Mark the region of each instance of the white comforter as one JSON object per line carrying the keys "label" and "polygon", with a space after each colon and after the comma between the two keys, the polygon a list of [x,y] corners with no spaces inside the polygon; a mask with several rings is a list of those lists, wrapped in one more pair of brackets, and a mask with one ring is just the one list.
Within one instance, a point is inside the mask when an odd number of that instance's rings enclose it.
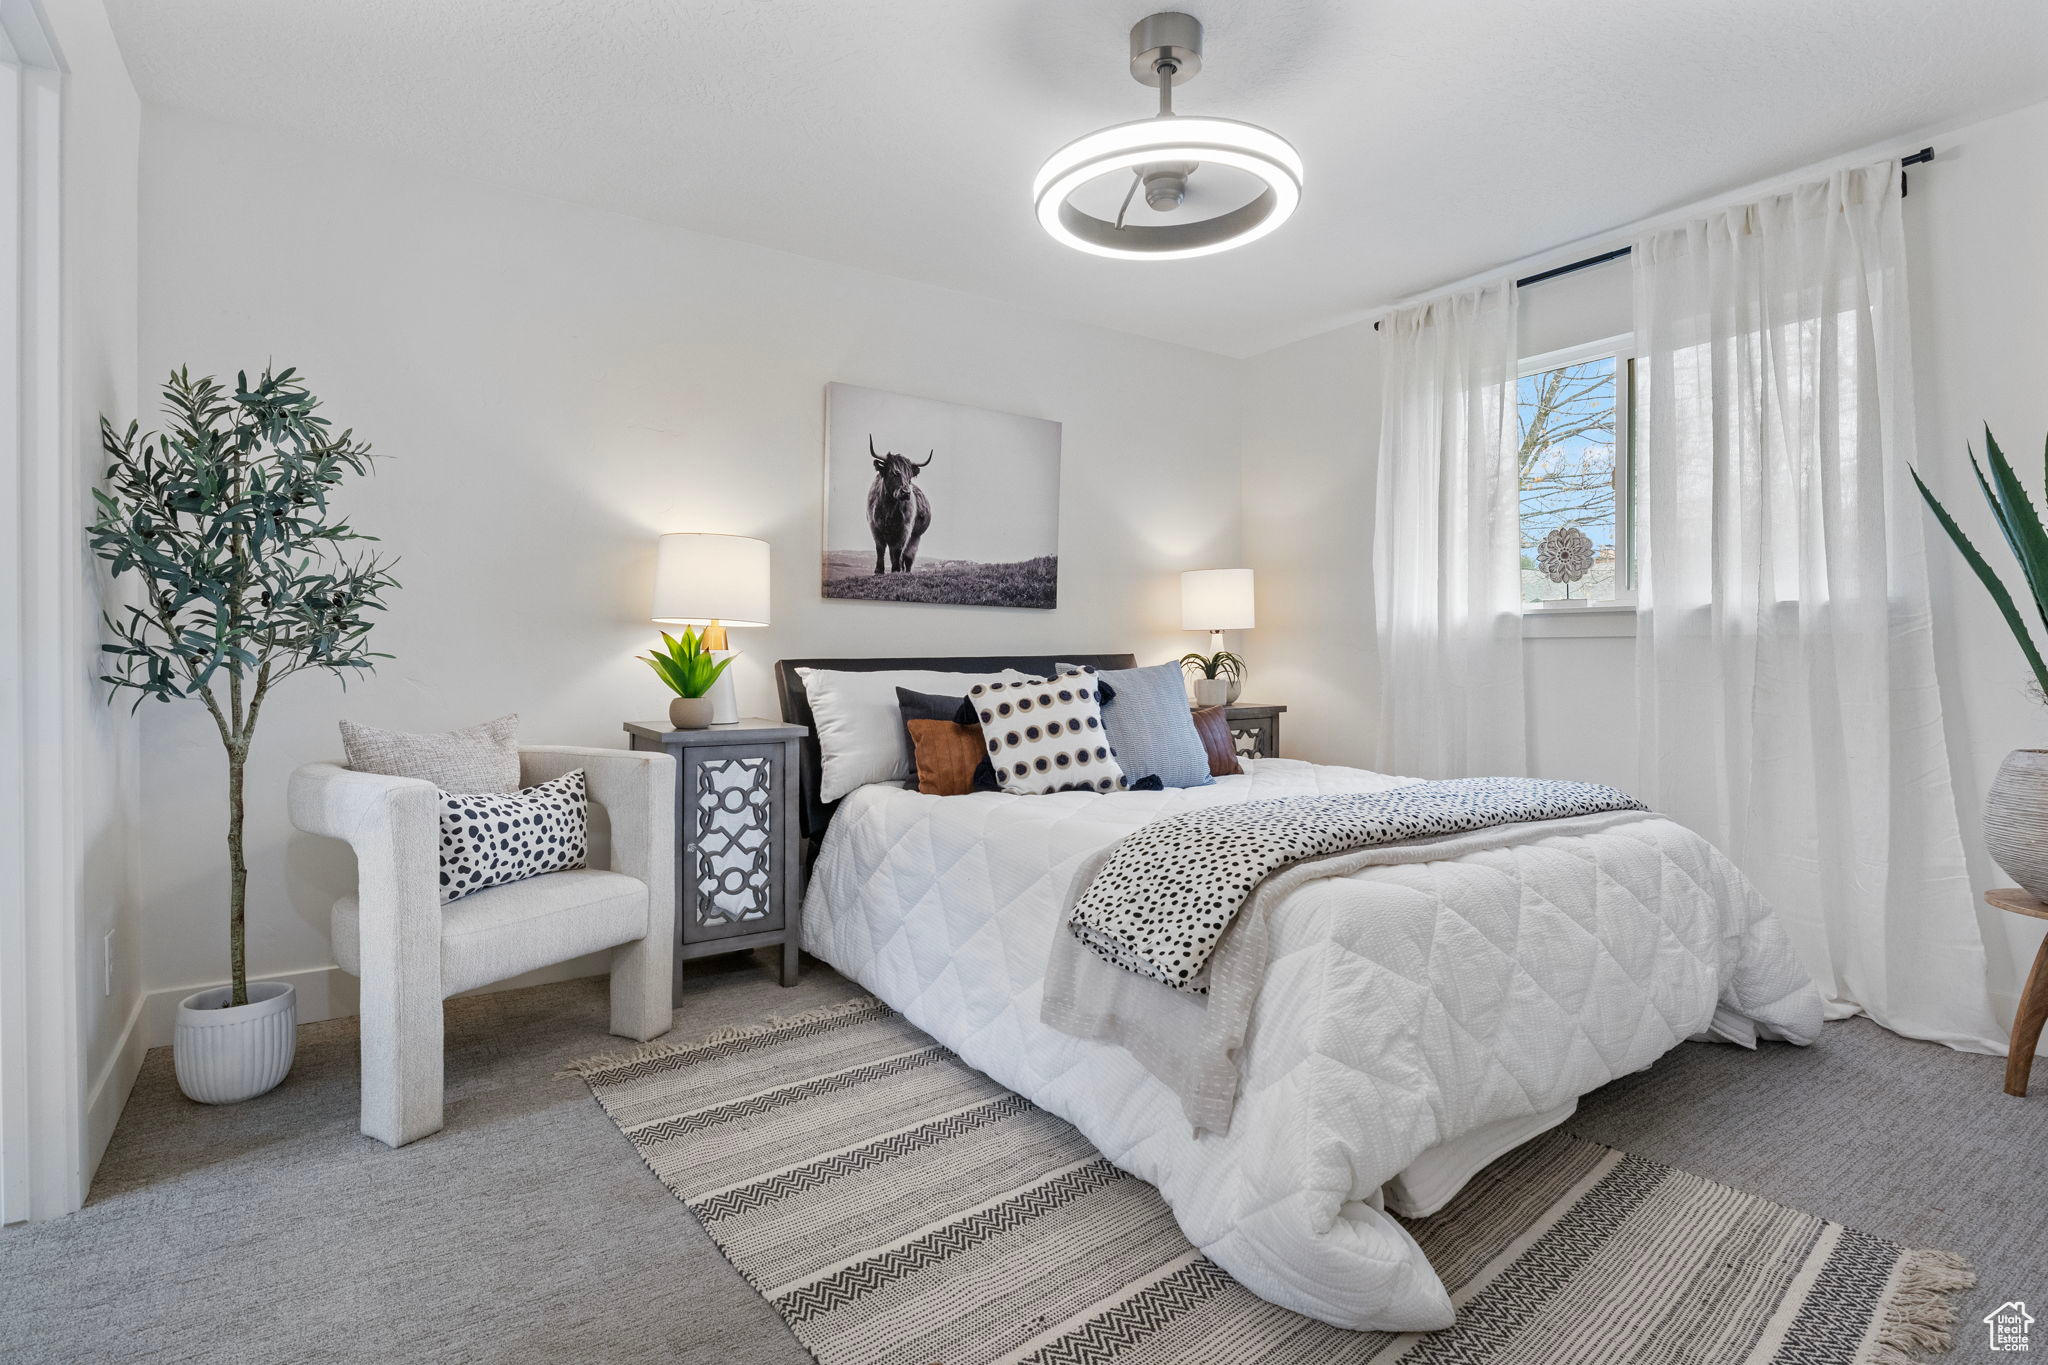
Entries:
{"label": "white comforter", "polygon": [[1246,1042],[1240,1097],[1228,1133],[1194,1136],[1175,1096],[1120,1047],[1068,1037],[1039,1022],[1043,974],[1081,862],[1145,822],[1199,805],[1298,794],[1382,789],[1405,780],[1352,769],[1270,759],[1208,787],[1154,793],[928,796],[886,786],[863,787],[841,803],[818,859],[805,903],[803,944],[997,1081],[1075,1124],[1112,1162],[1159,1187],[1190,1241],[1261,1297],[1343,1327],[1424,1331],[1452,1322],[1450,1299],[1412,1238],[1377,1206],[1379,1189],[1425,1150],[1485,1125],[1553,1108],[1652,1061],[1709,1024],[1719,1003],[1798,1043],[1817,1035],[1822,1004],[1767,907],[1730,863],[1694,833],[1654,817],[1583,835],[1545,834],[1538,824],[1519,845],[1440,862],[1371,867],[1301,885],[1271,911],[1271,959]]}

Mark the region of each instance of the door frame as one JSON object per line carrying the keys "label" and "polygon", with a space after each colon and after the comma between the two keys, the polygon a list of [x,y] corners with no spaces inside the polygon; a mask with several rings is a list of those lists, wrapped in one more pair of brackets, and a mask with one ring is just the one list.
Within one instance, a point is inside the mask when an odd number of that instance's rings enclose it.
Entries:
{"label": "door frame", "polygon": [[17,420],[0,422],[0,659],[14,662],[0,668],[0,1222],[59,1216],[83,1204],[86,1166],[81,1012],[78,994],[78,786],[67,753],[76,722],[79,589],[72,571],[78,519],[62,444],[61,221],[62,69],[54,37],[34,0],[0,0],[0,315],[16,325],[0,327],[0,413],[13,412]]}

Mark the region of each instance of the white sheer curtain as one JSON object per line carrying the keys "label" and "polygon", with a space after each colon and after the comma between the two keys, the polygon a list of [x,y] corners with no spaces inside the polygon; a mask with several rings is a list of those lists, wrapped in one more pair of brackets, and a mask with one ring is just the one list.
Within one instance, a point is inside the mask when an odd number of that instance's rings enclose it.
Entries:
{"label": "white sheer curtain", "polygon": [[1381,323],[1386,354],[1374,545],[1379,689],[1378,765],[1385,771],[1427,777],[1525,773],[1526,761],[1520,606],[1517,445],[1517,337],[1515,288],[1505,281],[1399,311]]}
{"label": "white sheer curtain", "polygon": [[1914,444],[1899,165],[1891,161],[1643,237],[1633,248],[1638,363],[1638,713],[1645,800],[1719,844],[1772,902],[1837,1017],[1863,1010],[1894,1031],[1972,1050],[2003,1051],[1986,996],[1983,950],[1965,869],[1936,685],[1920,505],[1905,479]]}

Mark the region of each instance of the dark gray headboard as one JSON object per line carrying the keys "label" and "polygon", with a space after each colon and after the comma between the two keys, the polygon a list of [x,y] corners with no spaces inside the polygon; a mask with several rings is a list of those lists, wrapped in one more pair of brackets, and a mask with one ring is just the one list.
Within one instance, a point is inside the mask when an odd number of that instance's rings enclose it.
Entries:
{"label": "dark gray headboard", "polygon": [[1135,667],[1134,655],[1067,653],[1055,655],[910,658],[824,658],[779,660],[774,669],[783,720],[810,728],[813,733],[802,742],[800,809],[803,835],[814,840],[822,837],[836,803],[828,805],[820,800],[820,751],[811,710],[799,668],[850,671],[920,670],[985,674],[1011,668],[1034,674],[1048,674],[1058,662],[1087,665],[1108,671]]}

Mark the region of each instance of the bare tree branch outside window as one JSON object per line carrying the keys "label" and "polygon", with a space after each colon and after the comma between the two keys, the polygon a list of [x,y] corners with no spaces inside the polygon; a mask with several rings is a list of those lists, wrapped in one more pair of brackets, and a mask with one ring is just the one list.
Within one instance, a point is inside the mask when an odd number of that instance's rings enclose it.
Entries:
{"label": "bare tree branch outside window", "polygon": [[1573,594],[1608,601],[1614,597],[1616,544],[1615,468],[1617,436],[1615,423],[1616,360],[1607,357],[1524,376],[1519,383],[1520,443],[1519,447],[1520,513],[1524,601],[1538,601],[1564,595],[1561,586],[1551,582],[1537,569],[1536,550],[1545,535],[1562,526],[1575,526],[1594,543],[1594,568]]}

